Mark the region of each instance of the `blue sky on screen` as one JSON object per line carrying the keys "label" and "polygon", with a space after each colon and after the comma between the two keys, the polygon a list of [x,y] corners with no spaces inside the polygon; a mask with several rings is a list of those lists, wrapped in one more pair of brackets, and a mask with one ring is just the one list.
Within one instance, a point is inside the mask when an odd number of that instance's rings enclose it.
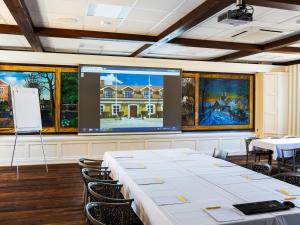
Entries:
{"label": "blue sky on screen", "polygon": [[[18,71],[17,72],[11,71],[0,71],[0,80],[2,80],[9,84],[12,87],[24,87],[26,78],[33,73],[30,72],[26,72]],[[42,99],[50,99],[50,94],[48,90],[44,90],[41,96]],[[42,79],[44,79],[43,77]]]}
{"label": "blue sky on screen", "polygon": [[[129,85],[140,86],[144,86],[148,85],[149,81],[149,75],[142,75],[122,74],[114,74],[108,73],[110,74],[105,73],[101,73],[101,80],[104,80],[106,86],[107,85],[115,85],[116,83],[120,85]],[[153,86],[163,86],[163,84],[164,76],[160,75],[150,75],[150,84]]]}

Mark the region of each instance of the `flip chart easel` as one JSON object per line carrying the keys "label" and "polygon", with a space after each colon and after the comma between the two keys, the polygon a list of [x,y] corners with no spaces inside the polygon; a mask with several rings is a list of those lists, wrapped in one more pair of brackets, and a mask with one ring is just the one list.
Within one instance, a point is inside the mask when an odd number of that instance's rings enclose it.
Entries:
{"label": "flip chart easel", "polygon": [[[44,146],[42,135],[42,123],[40,105],[39,97],[39,93],[37,88],[11,88],[11,94],[13,113],[15,133],[15,140],[14,145],[11,162],[11,168],[13,164],[15,153],[18,136],[19,134],[34,133],[39,133],[43,153],[44,161],[46,169],[46,172],[48,172],[48,168],[46,159],[45,155]],[[17,177],[19,180],[19,173],[18,162],[17,165]]]}

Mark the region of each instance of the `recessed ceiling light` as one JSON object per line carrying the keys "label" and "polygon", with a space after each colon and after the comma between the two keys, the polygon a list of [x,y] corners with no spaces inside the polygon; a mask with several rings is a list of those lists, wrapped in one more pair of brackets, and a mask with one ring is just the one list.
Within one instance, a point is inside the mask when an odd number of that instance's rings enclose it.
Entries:
{"label": "recessed ceiling light", "polygon": [[77,23],[78,21],[78,19],[77,18],[69,17],[62,17],[60,18],[56,18],[56,21],[66,23]]}
{"label": "recessed ceiling light", "polygon": [[130,7],[118,5],[103,4],[99,4],[91,3],[88,8],[87,15],[87,16],[91,16],[104,17],[109,18],[122,19],[126,18],[130,10]]}

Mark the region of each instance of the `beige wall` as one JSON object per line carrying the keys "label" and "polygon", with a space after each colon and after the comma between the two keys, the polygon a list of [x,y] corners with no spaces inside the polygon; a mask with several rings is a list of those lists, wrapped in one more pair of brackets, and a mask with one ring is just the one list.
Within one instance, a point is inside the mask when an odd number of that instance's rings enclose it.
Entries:
{"label": "beige wall", "polygon": [[88,55],[72,54],[50,53],[31,52],[19,51],[10,51],[0,50],[0,63],[22,63],[37,64],[60,65],[69,65],[76,66],[80,64],[114,65],[131,66],[159,67],[168,68],[179,68],[188,71],[217,72],[240,73],[272,72],[284,72],[287,68],[283,66],[278,66],[255,64],[230,63],[203,61],[174,60],[160,59],[140,58],[124,57],[104,56]]}
{"label": "beige wall", "polygon": [[257,73],[256,76],[256,119],[255,117],[256,128],[255,130],[257,135],[261,137],[266,136],[281,136],[288,135],[289,102],[289,77],[287,72],[269,72],[267,73]]}
{"label": "beige wall", "polygon": [[[21,52],[15,51],[0,51],[0,63],[17,63],[36,64],[59,65],[70,65],[75,66],[81,64],[118,65],[129,66],[161,67],[168,68],[180,68],[186,71],[221,72],[230,73],[245,73],[252,74],[257,73],[256,90],[256,132],[262,135],[267,132],[274,135],[285,132],[284,120],[286,112],[280,113],[281,107],[285,107],[286,85],[286,77],[283,75],[287,68],[282,66],[213,62],[173,60],[102,56],[70,54]],[[211,154],[214,148],[221,148],[230,152],[230,154],[245,154],[244,137],[254,136],[252,132],[218,132],[216,133],[187,133],[175,135],[148,135],[140,136],[134,135],[90,137],[84,137],[64,135],[46,136],[45,141],[47,158],[53,163],[70,162],[74,162],[80,157],[101,157],[105,151],[129,150],[134,149],[177,148],[186,147],[206,153]],[[41,148],[39,140],[35,137],[28,136],[21,138],[18,144],[16,157],[20,163],[33,164],[41,162]],[[0,136],[0,165],[6,165],[9,163],[14,140],[13,136]],[[277,92],[281,94],[276,95]]]}

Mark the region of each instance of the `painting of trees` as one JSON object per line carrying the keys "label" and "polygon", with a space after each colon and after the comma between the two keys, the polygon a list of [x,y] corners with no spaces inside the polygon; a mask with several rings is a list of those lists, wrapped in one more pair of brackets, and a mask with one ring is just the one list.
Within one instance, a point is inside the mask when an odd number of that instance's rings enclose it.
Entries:
{"label": "painting of trees", "polygon": [[33,72],[29,74],[24,78],[25,84],[24,82],[24,87],[35,88],[39,89],[39,96],[41,104],[41,109],[43,124],[43,126],[53,126],[55,117],[55,77],[53,73],[37,72]]}
{"label": "painting of trees", "polygon": [[60,122],[62,127],[77,127],[78,123],[78,111],[77,107],[78,101],[78,73],[76,72],[66,72],[61,74],[61,120]]}
{"label": "painting of trees", "polygon": [[195,79],[193,78],[182,78],[182,125],[185,126],[189,126],[194,125],[195,111]]}

